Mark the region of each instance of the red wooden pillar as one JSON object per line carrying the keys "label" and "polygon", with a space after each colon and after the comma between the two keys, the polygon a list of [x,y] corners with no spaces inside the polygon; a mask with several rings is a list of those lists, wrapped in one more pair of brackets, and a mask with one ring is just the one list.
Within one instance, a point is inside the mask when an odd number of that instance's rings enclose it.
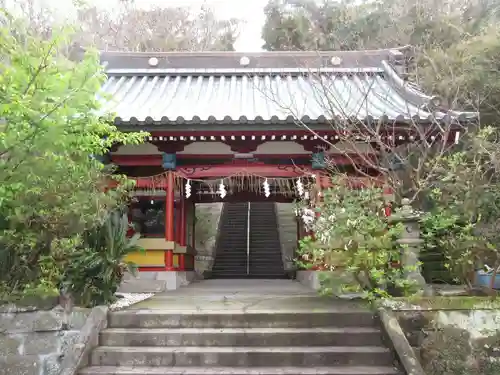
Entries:
{"label": "red wooden pillar", "polygon": [[[179,227],[179,245],[186,248],[186,212],[187,206],[183,188],[181,188],[180,200],[179,215],[178,225]],[[178,255],[179,257],[179,271],[185,271],[185,254],[183,253]]]}
{"label": "red wooden pillar", "polygon": [[[174,201],[175,197],[174,188],[175,181],[174,179],[174,175],[172,171],[168,171],[167,174],[166,200],[165,207],[165,241],[175,241],[174,224]],[[165,271],[174,271],[173,262],[173,250],[165,250]]]}

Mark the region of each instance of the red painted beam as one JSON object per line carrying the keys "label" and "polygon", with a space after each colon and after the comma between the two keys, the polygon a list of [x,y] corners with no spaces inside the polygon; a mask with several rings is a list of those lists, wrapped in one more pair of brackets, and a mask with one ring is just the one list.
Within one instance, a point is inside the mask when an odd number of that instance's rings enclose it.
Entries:
{"label": "red painted beam", "polygon": [[276,195],[271,194],[267,199],[263,194],[259,194],[244,192],[240,192],[242,193],[229,194],[222,199],[217,194],[211,195],[212,194],[197,195],[193,196],[194,202],[197,203],[215,203],[220,202],[224,203],[235,202],[235,203],[242,202],[265,202],[288,203],[292,203],[297,197],[292,196]]}
{"label": "red painted beam", "polygon": [[[112,155],[111,160],[113,163],[121,166],[160,166],[162,163],[162,155]],[[336,165],[341,165],[364,164],[366,160],[375,161],[376,159],[376,154],[365,154],[361,156],[357,154],[329,154],[324,157]],[[178,160],[191,160],[218,159],[230,161],[234,159],[234,155],[230,154],[196,155],[190,154],[181,154],[176,156]],[[290,160],[294,159],[312,157],[310,154],[290,154],[286,155],[264,154],[254,154],[254,158],[259,159],[286,159]]]}
{"label": "red painted beam", "polygon": [[225,165],[216,165],[212,166],[202,165],[182,167],[176,169],[177,174],[187,179],[216,178],[237,175],[248,175],[273,178],[271,177],[284,177],[288,178],[293,177],[305,177],[316,173],[311,167],[307,166],[281,165],[272,165],[258,164],[254,165],[250,164],[246,165],[230,164]]}

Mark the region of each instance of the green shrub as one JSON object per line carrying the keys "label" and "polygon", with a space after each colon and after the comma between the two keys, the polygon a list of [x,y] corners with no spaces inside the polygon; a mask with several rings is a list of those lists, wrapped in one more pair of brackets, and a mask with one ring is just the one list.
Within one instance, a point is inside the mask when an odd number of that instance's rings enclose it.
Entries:
{"label": "green shrub", "polygon": [[82,247],[72,255],[65,276],[65,288],[73,297],[77,305],[90,307],[96,305],[112,303],[115,299],[115,294],[127,270],[134,274],[136,267],[133,263],[123,261],[128,254],[143,250],[136,244],[140,236],[136,234],[130,238],[126,237],[129,224],[126,216],[118,212],[114,212],[105,220],[103,224],[85,233]]}
{"label": "green shrub", "polygon": [[[384,194],[382,189],[370,187],[363,189],[353,189],[334,177],[330,188],[323,191],[323,203],[315,209],[321,214],[312,224],[312,228],[315,234],[315,238],[308,237],[302,240],[298,252],[299,258],[295,261],[298,267],[304,269],[313,268],[332,271],[339,268],[354,281],[352,285],[346,285],[346,290],[362,291],[364,296],[369,299],[386,297],[390,294],[412,294],[413,283],[404,276],[409,269],[404,266],[393,267],[395,263],[399,264],[402,249],[396,242],[403,230],[402,224],[390,224],[385,216],[383,211],[385,204]],[[323,285],[331,284],[326,273]],[[330,292],[323,289],[323,293]]]}

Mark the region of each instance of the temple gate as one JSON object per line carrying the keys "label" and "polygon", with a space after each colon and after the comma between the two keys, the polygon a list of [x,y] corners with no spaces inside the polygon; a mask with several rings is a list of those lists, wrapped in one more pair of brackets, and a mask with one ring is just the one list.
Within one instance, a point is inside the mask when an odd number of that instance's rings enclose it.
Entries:
{"label": "temple gate", "polygon": [[[343,142],[348,127],[343,130],[340,124],[361,123],[378,127],[377,136],[392,144],[418,141],[419,137],[409,123],[425,124],[433,120],[444,121],[453,117],[467,122],[470,114],[446,111],[436,107],[434,101],[404,79],[405,49],[373,51],[330,52],[278,52],[246,53],[224,52],[190,53],[132,53],[106,52],[101,54],[102,63],[106,63],[107,80],[102,89],[110,97],[104,101],[104,110],[115,112],[115,124],[123,131],[146,131],[150,134],[143,146],[114,146],[110,156],[118,171],[136,179],[136,198],[131,207],[131,219],[139,223],[145,253],[131,256],[144,275],[192,271],[195,263],[195,204],[212,202],[293,202],[298,199],[314,199],[329,184],[332,164],[338,171],[349,175],[352,187],[374,182],[384,184],[379,170],[363,164],[366,160],[377,161],[378,151],[373,138],[361,132],[354,132],[350,143]],[[446,135],[453,141],[458,136],[458,130]]]}

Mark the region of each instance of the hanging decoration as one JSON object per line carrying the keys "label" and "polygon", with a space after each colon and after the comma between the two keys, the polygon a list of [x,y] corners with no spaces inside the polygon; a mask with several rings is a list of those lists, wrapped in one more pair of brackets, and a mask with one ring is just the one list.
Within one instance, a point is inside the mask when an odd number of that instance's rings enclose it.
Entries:
{"label": "hanging decoration", "polygon": [[263,186],[264,194],[266,198],[270,196],[271,192],[270,194],[270,188],[267,178],[264,181]]}
{"label": "hanging decoration", "polygon": [[188,178],[185,185],[185,196],[187,199],[190,198],[191,194],[191,186],[190,181]]}
{"label": "hanging decoration", "polygon": [[297,185],[297,190],[300,197],[302,197],[304,193],[304,188],[302,182],[300,178],[297,179],[296,187]]}
{"label": "hanging decoration", "polygon": [[221,180],[221,182],[219,186],[219,190],[218,192],[221,198],[224,199],[224,197],[225,197],[227,193],[223,180]]}
{"label": "hanging decoration", "polygon": [[[200,196],[205,195],[217,195],[223,198],[229,194],[243,192],[257,194],[263,194],[267,197],[274,195],[278,195],[294,199],[299,198],[303,199],[308,190],[315,185],[314,181],[315,175],[305,172],[303,177],[269,177],[246,173],[239,173],[221,178],[213,179],[192,179],[174,171],[175,183],[174,189],[183,195],[187,199],[196,194]],[[167,173],[173,172],[164,172],[159,175],[135,177],[135,195],[156,196],[165,196],[167,185]]]}

